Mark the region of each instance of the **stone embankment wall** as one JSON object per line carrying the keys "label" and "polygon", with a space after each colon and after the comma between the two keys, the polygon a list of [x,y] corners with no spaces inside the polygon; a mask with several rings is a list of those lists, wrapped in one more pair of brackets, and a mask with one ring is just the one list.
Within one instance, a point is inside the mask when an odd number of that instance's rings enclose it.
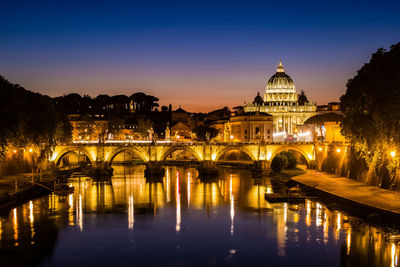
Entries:
{"label": "stone embankment wall", "polygon": [[399,171],[393,172],[388,171],[383,163],[383,167],[378,168],[371,166],[351,148],[341,144],[328,144],[321,146],[316,146],[316,160],[312,167],[318,170],[323,171],[356,180],[363,183],[376,186],[387,189],[398,191],[400,191],[400,175]]}

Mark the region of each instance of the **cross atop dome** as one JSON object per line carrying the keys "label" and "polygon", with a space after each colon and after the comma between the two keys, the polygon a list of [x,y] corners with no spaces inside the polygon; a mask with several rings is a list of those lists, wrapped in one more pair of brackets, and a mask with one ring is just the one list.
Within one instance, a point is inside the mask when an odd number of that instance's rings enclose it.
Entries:
{"label": "cross atop dome", "polygon": [[284,67],[283,67],[281,59],[280,58],[279,64],[277,68],[277,73],[284,73]]}

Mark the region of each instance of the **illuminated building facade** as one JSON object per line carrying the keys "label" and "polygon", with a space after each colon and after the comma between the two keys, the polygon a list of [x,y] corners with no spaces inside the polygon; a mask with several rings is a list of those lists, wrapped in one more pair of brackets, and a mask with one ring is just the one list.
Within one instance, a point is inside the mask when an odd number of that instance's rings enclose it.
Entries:
{"label": "illuminated building facade", "polygon": [[308,101],[304,94],[298,95],[293,81],[290,76],[286,74],[281,61],[280,61],[275,74],[268,80],[263,98],[258,94],[254,101],[244,105],[244,112],[264,112],[272,115],[273,117],[274,133],[283,133],[289,135],[295,135],[304,131],[304,127],[301,127],[308,118],[317,114],[316,110],[317,108],[316,104]]}
{"label": "illuminated building facade", "polygon": [[236,142],[258,142],[263,141],[270,142],[272,141],[273,125],[273,118],[270,114],[255,112],[253,113],[249,112],[245,113],[231,117],[229,123],[226,123],[225,127],[226,127],[224,136],[225,142],[231,141]]}

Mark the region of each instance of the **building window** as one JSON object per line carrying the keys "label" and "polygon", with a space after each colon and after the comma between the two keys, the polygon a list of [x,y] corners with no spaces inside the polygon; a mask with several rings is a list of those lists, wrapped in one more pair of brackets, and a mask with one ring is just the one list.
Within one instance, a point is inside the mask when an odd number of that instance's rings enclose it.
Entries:
{"label": "building window", "polygon": [[[267,134],[270,134],[270,129],[268,129],[267,132]],[[269,138],[269,137],[268,136],[268,138]]]}
{"label": "building window", "polygon": [[256,131],[255,134],[259,134],[259,127],[256,127]]}
{"label": "building window", "polygon": [[247,134],[247,130],[244,130],[244,134]]}

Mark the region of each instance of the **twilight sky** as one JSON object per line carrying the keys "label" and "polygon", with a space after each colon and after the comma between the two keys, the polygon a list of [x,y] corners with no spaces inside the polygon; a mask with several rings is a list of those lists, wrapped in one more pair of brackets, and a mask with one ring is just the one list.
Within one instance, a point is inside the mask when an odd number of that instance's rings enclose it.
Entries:
{"label": "twilight sky", "polygon": [[305,90],[307,97],[320,104],[338,100],[345,90],[346,83],[380,46],[386,48],[400,41],[400,1],[222,1],[150,1],[25,1],[1,0],[0,31],[0,75],[33,91],[55,96],[76,92],[93,96],[100,94],[131,94],[139,90],[159,97],[161,105],[180,106],[189,111],[208,111],[225,106],[232,107],[253,99],[258,92],[263,93],[267,79],[274,73],[280,57],[283,62],[286,72],[293,78],[298,91]]}

